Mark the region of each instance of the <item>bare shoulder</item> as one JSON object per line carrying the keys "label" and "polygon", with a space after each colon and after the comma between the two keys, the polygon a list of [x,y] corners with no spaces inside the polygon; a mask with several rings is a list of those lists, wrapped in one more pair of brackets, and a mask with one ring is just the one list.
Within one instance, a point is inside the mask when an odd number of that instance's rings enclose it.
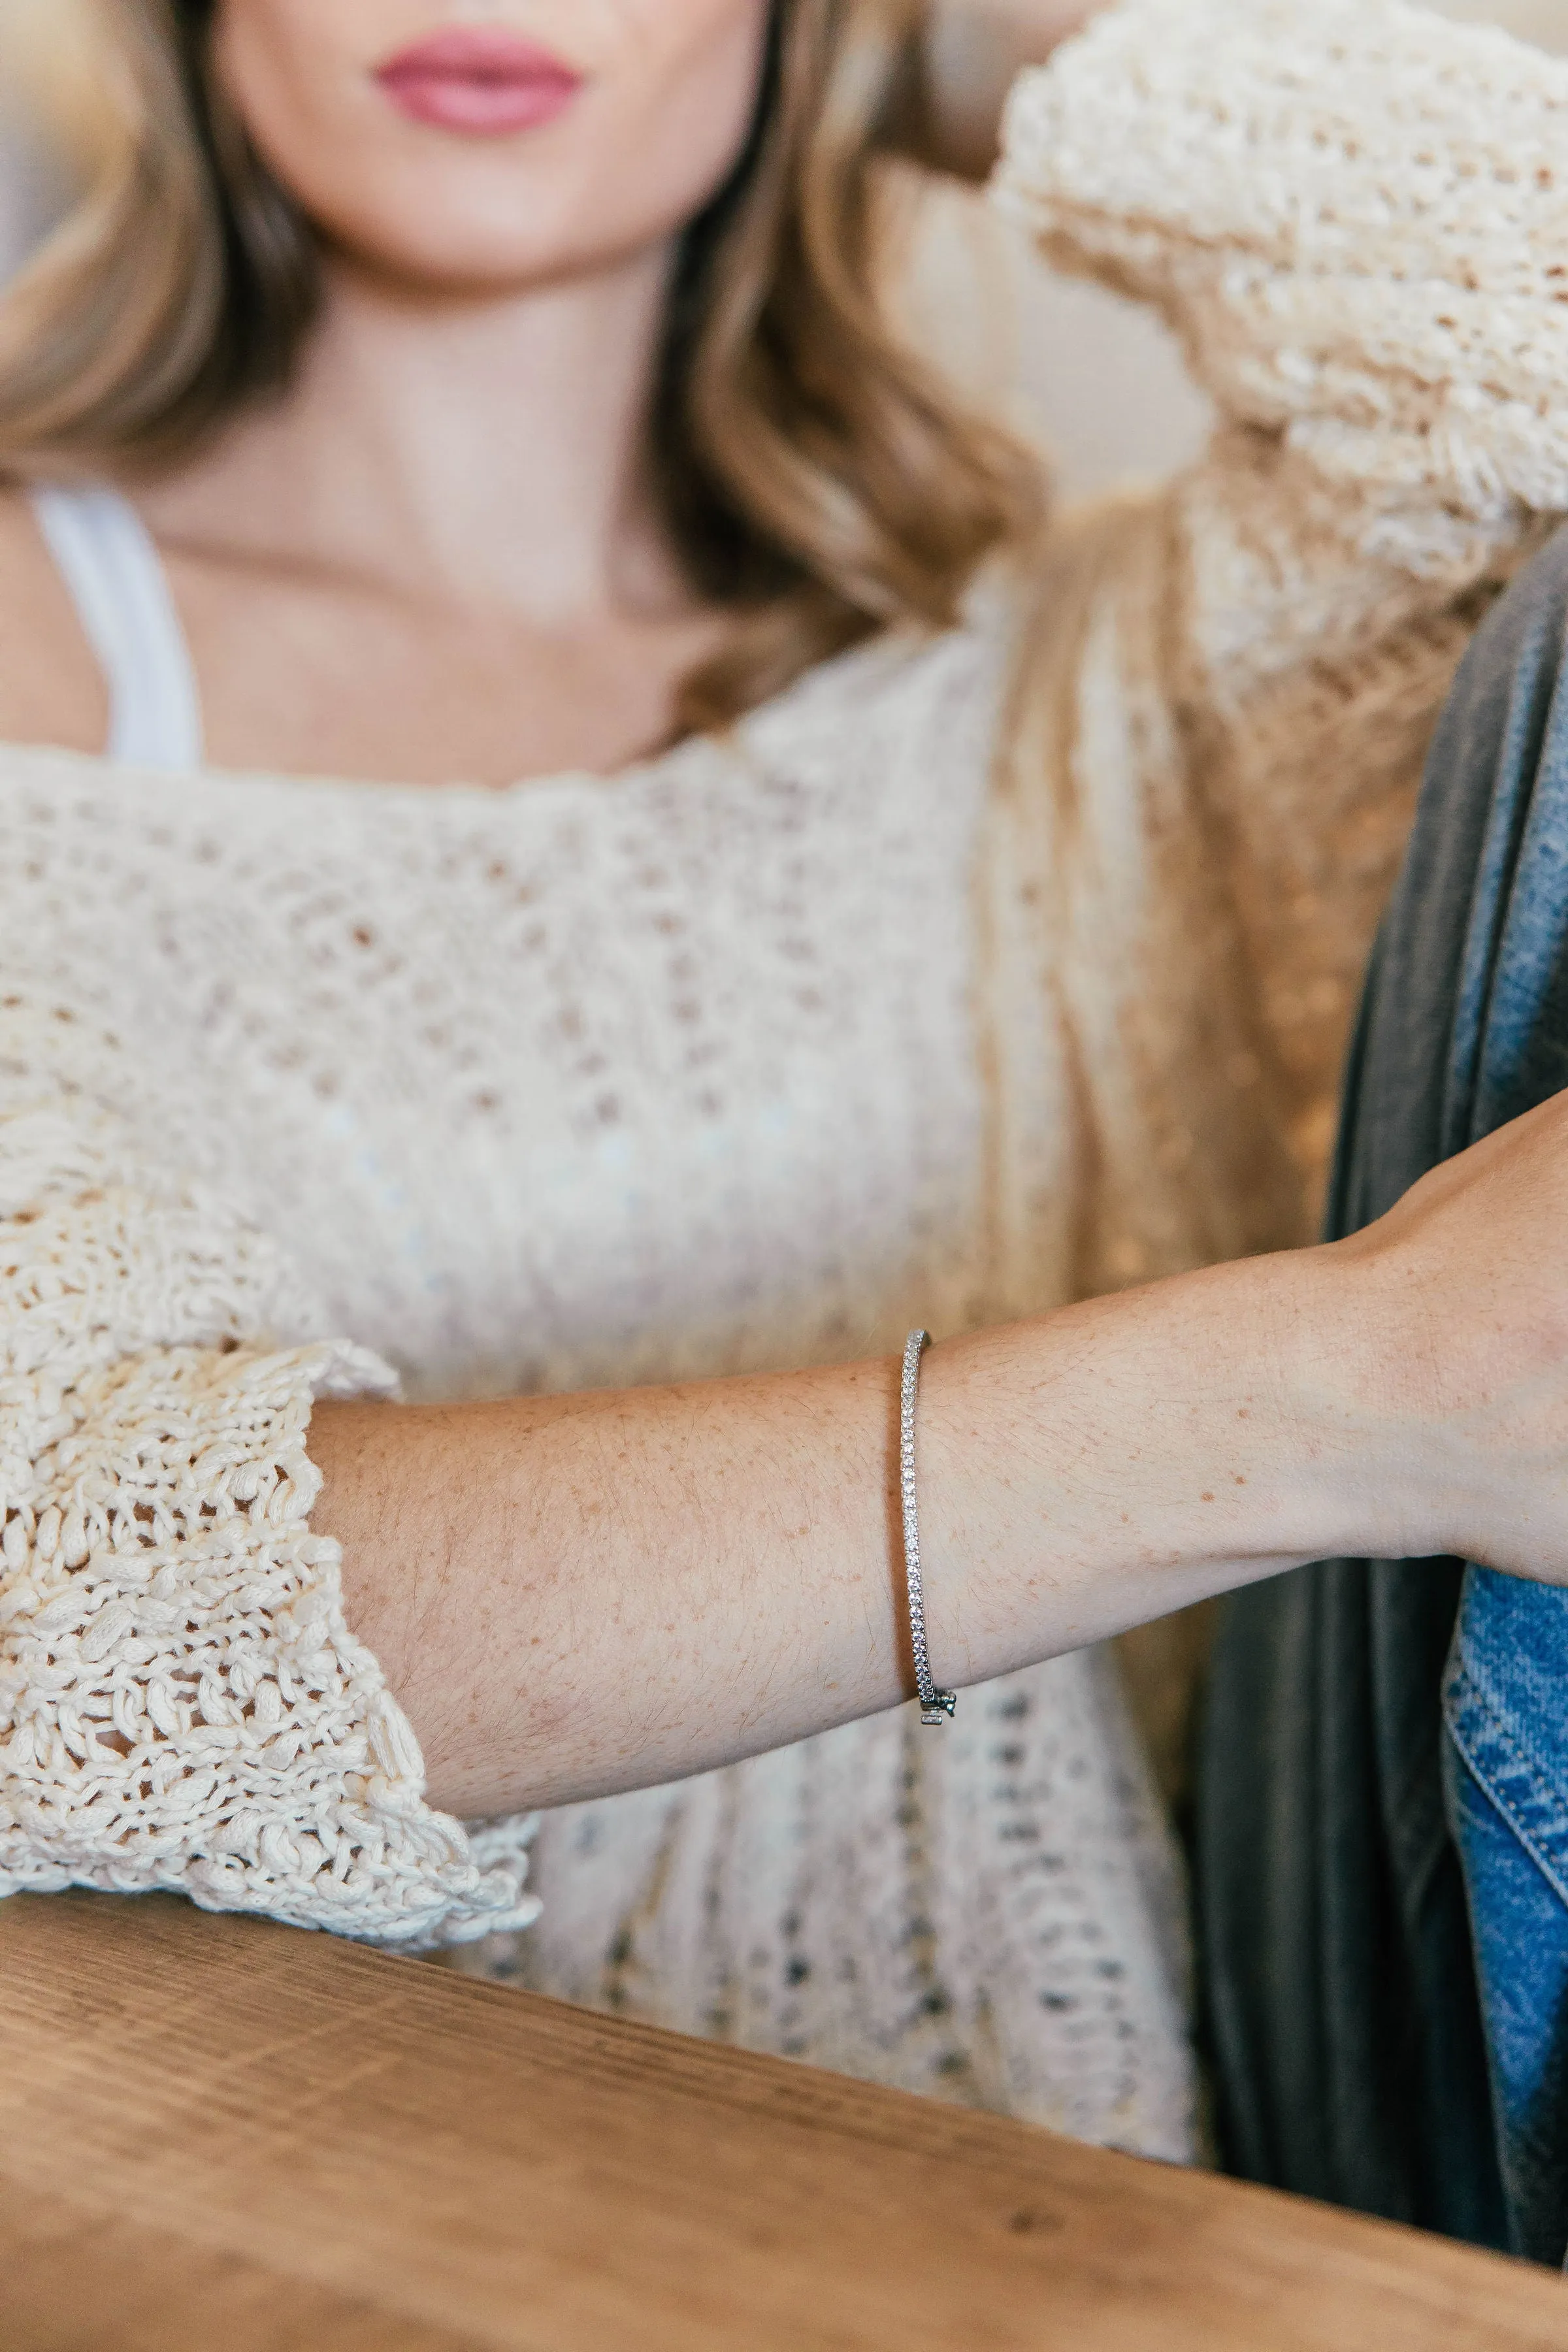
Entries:
{"label": "bare shoulder", "polygon": [[107,695],[97,663],[84,638],[70,599],[39,532],[27,499],[19,490],[0,484],[0,742],[49,743],[89,751],[101,748],[107,730]]}

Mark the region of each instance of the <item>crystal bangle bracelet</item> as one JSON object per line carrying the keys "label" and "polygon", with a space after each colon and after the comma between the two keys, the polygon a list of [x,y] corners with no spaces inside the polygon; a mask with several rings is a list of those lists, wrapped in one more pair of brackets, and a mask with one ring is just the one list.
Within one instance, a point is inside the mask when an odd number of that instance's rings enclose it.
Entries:
{"label": "crystal bangle bracelet", "polygon": [[910,1332],[904,1349],[900,1398],[900,1486],[904,1552],[910,1638],[922,1725],[940,1726],[954,1714],[957,1695],[936,1686],[931,1670],[925,1629],[920,1555],[915,1452],[915,1432],[921,1360],[931,1336],[923,1328]]}

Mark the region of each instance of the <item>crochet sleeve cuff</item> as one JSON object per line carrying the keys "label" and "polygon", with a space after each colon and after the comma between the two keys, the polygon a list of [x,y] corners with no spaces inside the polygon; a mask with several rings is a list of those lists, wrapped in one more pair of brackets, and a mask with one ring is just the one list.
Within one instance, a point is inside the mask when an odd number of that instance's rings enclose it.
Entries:
{"label": "crochet sleeve cuff", "polygon": [[309,1333],[314,1317],[282,1251],[196,1186],[171,1182],[145,1156],[110,1097],[118,1050],[63,1011],[9,992],[0,1012],[0,1895],[85,1885],[120,1892],[178,1890],[205,1908],[246,1911],[405,1948],[460,1941],[531,1919],[521,1834],[489,1831],[477,1840],[425,1804],[420,1750],[374,1660],[343,1622],[337,1547],[311,1534],[308,1517],[320,1484],[305,1446],[316,1397],[389,1391],[394,1376],[363,1350]]}
{"label": "crochet sleeve cuff", "polygon": [[[1222,577],[1194,584],[1222,617],[1208,649],[1215,667],[1290,657],[1300,643],[1353,642],[1366,606],[1397,577],[1450,590],[1517,546],[1532,521],[1568,508],[1568,65],[1489,27],[1455,23],[1394,0],[1125,0],[1014,89],[994,195],[1062,267],[1096,277],[1163,310],[1223,416],[1215,448],[1189,480],[1188,520],[1223,541],[1227,504],[1248,515],[1244,565],[1221,556]],[[1285,520],[1270,530],[1270,482]]]}

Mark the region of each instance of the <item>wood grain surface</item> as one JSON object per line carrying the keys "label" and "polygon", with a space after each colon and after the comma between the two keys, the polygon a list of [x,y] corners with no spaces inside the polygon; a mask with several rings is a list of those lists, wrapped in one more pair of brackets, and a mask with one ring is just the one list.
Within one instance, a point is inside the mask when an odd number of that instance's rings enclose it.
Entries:
{"label": "wood grain surface", "polygon": [[206,1917],[174,1902],[66,1896],[0,1903],[0,2352],[1568,2352],[1568,2285],[1551,2274],[1270,2194],[1076,2146],[1046,2133],[602,2018],[420,1965],[255,1922]]}

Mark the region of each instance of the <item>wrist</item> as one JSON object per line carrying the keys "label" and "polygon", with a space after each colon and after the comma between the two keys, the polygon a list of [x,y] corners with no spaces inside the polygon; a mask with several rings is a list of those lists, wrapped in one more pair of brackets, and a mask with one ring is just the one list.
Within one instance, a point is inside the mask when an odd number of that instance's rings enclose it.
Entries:
{"label": "wrist", "polygon": [[1209,1268],[1157,1286],[1170,1328],[1173,1359],[1191,1385],[1169,1417],[1174,1460],[1205,1508],[1187,1522],[1194,1567],[1207,1555],[1254,1564],[1254,1573],[1343,1555],[1389,1556],[1404,1549],[1411,1516],[1410,1429],[1426,1424],[1406,1409],[1388,1370],[1401,1360],[1399,1344],[1375,1272],[1331,1245],[1316,1245]]}
{"label": "wrist", "polygon": [[[1367,1332],[1371,1307],[1360,1270],[1325,1248],[1259,1258],[1166,1279],[1139,1291],[1092,1300],[1028,1324],[978,1333],[933,1349],[921,1387],[922,1523],[940,1570],[927,1591],[933,1661],[958,1660],[965,1680],[1043,1654],[1042,1622],[1054,1627],[1048,1647],[1079,1646],[1266,1575],[1342,1552],[1402,1548],[1402,1426],[1385,1412]],[[1022,1580],[1032,1599],[1009,1622],[994,1598]]]}
{"label": "wrist", "polygon": [[1294,1459],[1293,1502],[1303,1528],[1317,1529],[1310,1557],[1421,1558],[1447,1549],[1452,1434],[1431,1381],[1432,1339],[1425,1301],[1405,1265],[1370,1234],[1298,1251],[1276,1262],[1293,1305],[1281,1363]]}
{"label": "wrist", "polygon": [[1150,1433],[1135,1489],[1150,1498],[1149,1540],[1163,1531],[1175,1574],[1226,1582],[1330,1556],[1395,1557],[1427,1550],[1441,1508],[1433,1458],[1442,1441],[1435,1408],[1412,1369],[1422,1358],[1409,1286],[1379,1254],[1346,1244],[1321,1244],[1196,1271],[1100,1306],[1129,1318],[1117,1341],[1128,1369],[1128,1424]]}

